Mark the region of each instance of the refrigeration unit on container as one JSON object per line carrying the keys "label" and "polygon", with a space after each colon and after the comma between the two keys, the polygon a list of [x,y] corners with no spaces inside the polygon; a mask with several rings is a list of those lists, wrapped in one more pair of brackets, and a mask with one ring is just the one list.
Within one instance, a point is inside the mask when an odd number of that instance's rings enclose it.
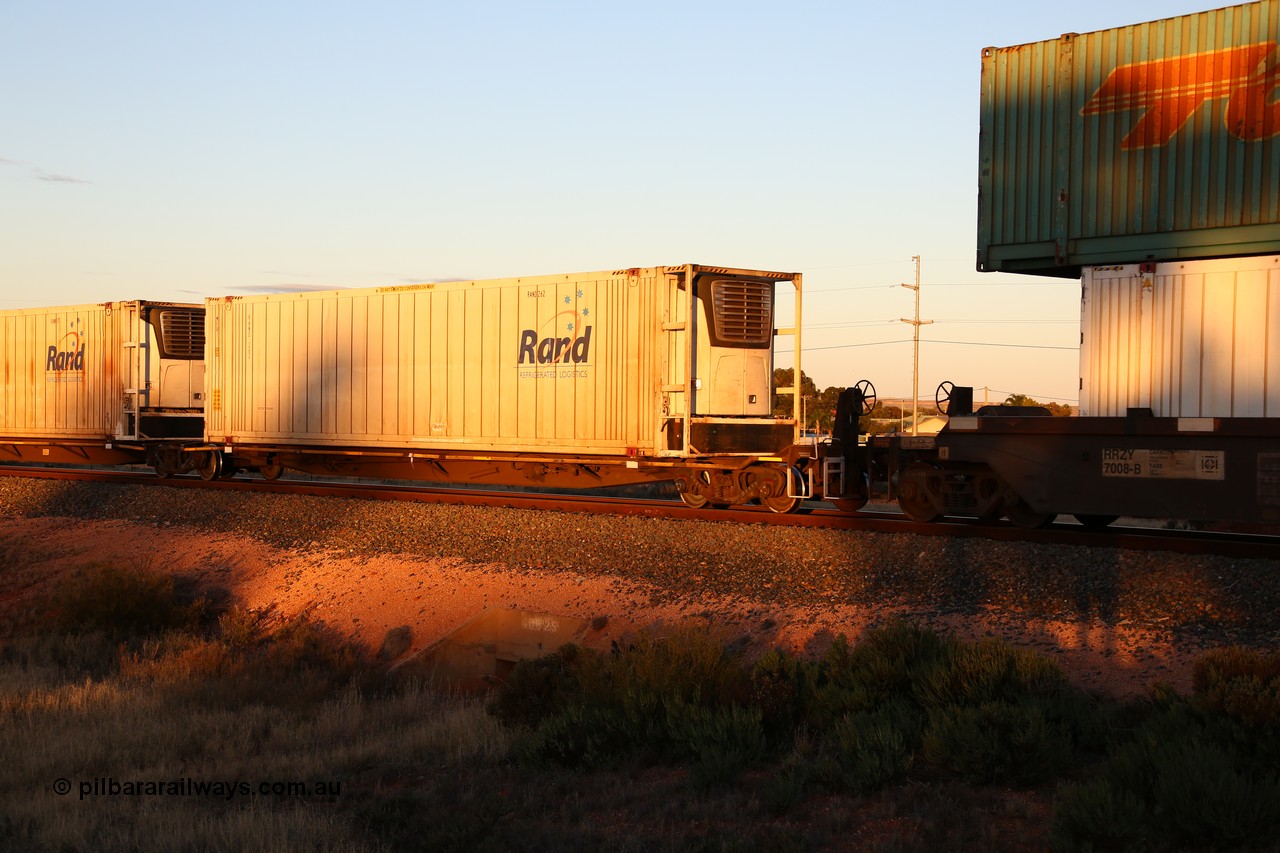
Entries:
{"label": "refrigeration unit on container", "polygon": [[[796,421],[772,416],[775,334],[798,333],[801,279],[798,274],[687,265],[666,267],[208,300],[209,361],[208,442],[240,453],[241,465],[259,467],[267,452],[288,455],[290,468],[305,463],[298,450],[359,450],[367,473],[370,451],[410,452],[424,469],[448,456],[495,454],[656,459],[777,452],[794,442]],[[775,329],[775,289],[780,283],[795,287],[796,319],[789,329]]]}
{"label": "refrigeration unit on container", "polygon": [[1149,408],[1155,417],[1256,418],[1280,416],[1280,255],[1258,257],[1093,267],[1084,269],[1081,317],[1081,415],[1124,416],[1128,409]]}
{"label": "refrigeration unit on container", "polygon": [[1263,0],[1184,16],[1004,48],[987,48],[982,51],[978,239],[977,269],[1076,277],[1083,266],[1280,253],[1280,0]]}
{"label": "refrigeration unit on container", "polygon": [[0,359],[3,363],[4,390],[0,403],[0,460],[114,464],[135,461],[148,442],[187,438],[198,440],[202,437],[204,310],[200,305],[131,301],[61,307],[0,311]]}

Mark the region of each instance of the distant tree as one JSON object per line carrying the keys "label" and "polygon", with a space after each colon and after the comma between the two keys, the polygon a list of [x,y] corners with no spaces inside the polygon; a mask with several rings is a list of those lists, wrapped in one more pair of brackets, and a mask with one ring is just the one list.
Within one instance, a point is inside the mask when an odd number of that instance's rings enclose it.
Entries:
{"label": "distant tree", "polygon": [[[773,414],[779,417],[793,417],[793,400],[790,394],[775,395]],[[794,368],[779,368],[774,370],[774,387],[792,387],[794,383]],[[801,371],[801,379],[800,388],[802,397],[816,397],[818,393],[815,383],[808,375]]]}
{"label": "distant tree", "polygon": [[839,397],[846,389],[841,386],[830,386],[817,394],[814,400],[810,402],[808,409],[809,418],[816,428],[825,433],[829,433],[833,428]]}
{"label": "distant tree", "polygon": [[889,405],[882,403],[878,403],[870,414],[870,418],[884,420],[895,420],[900,419],[903,415],[903,410],[900,406]]}
{"label": "distant tree", "polygon": [[1054,416],[1074,416],[1074,409],[1068,405],[1054,402],[1042,403],[1024,394],[1011,394],[1006,399],[1004,404],[1012,406],[1040,406],[1045,408]]}
{"label": "distant tree", "polygon": [[[842,386],[832,386],[819,390],[812,378],[802,371],[800,388],[804,406],[805,429],[829,433],[833,428],[839,397],[847,389]],[[793,417],[793,400],[790,394],[775,396],[773,411],[774,416],[788,418]],[[774,371],[774,387],[792,387],[794,372],[792,368],[779,368]]]}

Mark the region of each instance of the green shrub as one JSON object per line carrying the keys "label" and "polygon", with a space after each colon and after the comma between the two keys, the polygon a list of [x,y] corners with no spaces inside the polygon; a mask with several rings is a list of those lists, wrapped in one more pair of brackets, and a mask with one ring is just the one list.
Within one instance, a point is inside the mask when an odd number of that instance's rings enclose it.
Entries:
{"label": "green shrub", "polygon": [[1193,664],[1193,689],[1196,702],[1200,707],[1228,715],[1256,727],[1280,727],[1280,652],[1265,653],[1236,646],[1213,650],[1201,655]]}
{"label": "green shrub", "polygon": [[552,714],[581,699],[582,689],[577,672],[585,663],[585,658],[597,655],[571,643],[549,654],[536,659],[520,660],[486,707],[489,713],[508,725],[535,725]]}
{"label": "green shrub", "polygon": [[701,787],[731,782],[743,772],[761,761],[767,752],[767,743],[762,724],[762,715],[759,708],[731,705],[711,708],[694,705],[674,705],[667,708],[667,730],[662,737],[672,743],[672,757],[692,760],[691,777]]}
{"label": "green shrub", "polygon": [[[586,696],[613,701],[620,696],[649,693],[659,696],[667,703],[686,703],[709,705],[745,704],[749,700],[751,689],[749,674],[740,656],[733,654],[716,633],[705,629],[684,629],[665,637],[644,637],[614,649],[606,670],[594,671],[584,668],[579,670]],[[592,673],[604,678],[591,678]]]}
{"label": "green shrub", "polygon": [[1123,827],[1126,837],[1137,837],[1175,847],[1194,845],[1245,847],[1270,844],[1280,832],[1280,776],[1273,758],[1276,754],[1273,736],[1260,737],[1257,731],[1230,717],[1202,711],[1186,700],[1166,696],[1129,742],[1119,745],[1101,765],[1096,781],[1064,791],[1054,812],[1053,843],[1064,849],[1111,843],[1116,831],[1112,824]]}
{"label": "green shrub", "polygon": [[1072,756],[1072,743],[1068,732],[1051,722],[1038,704],[989,702],[974,706],[953,706],[933,710],[923,741],[923,756],[933,764],[956,773],[971,782],[1029,785],[1051,778],[1069,766]]}
{"label": "green shrub", "polygon": [[100,632],[117,639],[139,638],[174,629],[192,629],[198,627],[207,607],[203,599],[181,602],[176,594],[173,576],[140,567],[126,568],[115,564],[95,563],[79,571],[43,602],[49,628],[76,633]]}
{"label": "green shrub", "polygon": [[913,682],[943,656],[948,641],[935,632],[894,619],[881,628],[868,630],[858,645],[851,647],[844,636],[838,637],[809,679],[804,699],[804,718],[816,731],[826,730],[848,714],[873,710],[892,700],[910,696]]}
{"label": "green shrub", "polygon": [[806,750],[814,765],[801,776],[840,790],[871,792],[901,778],[919,757],[971,781],[1031,784],[1051,777],[1070,764],[1077,740],[1103,746],[1110,736],[1110,722],[1097,703],[1068,689],[1061,671],[1048,659],[992,641],[967,644],[906,623],[894,622],[869,632],[857,647],[838,637],[821,661],[807,662],[779,650],[763,655],[750,669],[709,631],[684,631],[666,638],[643,638],[604,654],[571,647],[537,661],[520,663],[488,709],[506,723],[532,727],[516,741],[515,757],[527,763],[593,768],[615,764],[624,757],[691,762],[691,777],[696,784],[720,784],[798,741],[797,731],[811,732]]}
{"label": "green shrub", "polygon": [[950,642],[932,665],[918,672],[913,685],[916,696],[923,705],[930,708],[1015,701],[1027,695],[1034,695],[1057,690],[1065,684],[1066,678],[1054,662],[1036,653],[1017,649],[1002,641],[984,639],[974,643]]}
{"label": "green shrub", "polygon": [[528,763],[594,767],[612,764],[626,754],[646,752],[666,760],[692,759],[702,764],[712,778],[725,778],[756,762],[765,749],[766,740],[761,709],[749,705],[751,682],[747,667],[709,631],[687,630],[665,638],[645,638],[614,648],[610,655],[569,647],[537,661],[520,663],[489,706],[489,711],[506,723],[530,725],[534,730],[516,741],[516,757]]}
{"label": "green shrub", "polygon": [[518,761],[527,765],[596,768],[615,766],[621,758],[649,742],[652,736],[648,720],[636,718],[623,709],[580,704],[567,707],[545,718],[531,731],[515,739],[511,750]]}
{"label": "green shrub", "polygon": [[753,666],[750,676],[751,691],[750,704],[760,709],[763,726],[767,735],[778,744],[789,741],[804,716],[807,694],[816,678],[820,664],[803,660],[785,650],[775,649],[762,655]]}
{"label": "green shrub", "polygon": [[873,712],[861,712],[848,714],[836,723],[831,730],[824,756],[827,760],[818,763],[823,780],[835,788],[856,793],[867,793],[878,789],[901,777],[911,766],[920,735],[911,714],[904,716],[887,707]]}
{"label": "green shrub", "polygon": [[1143,800],[1133,792],[1118,786],[1109,778],[1102,778],[1066,789],[1056,800],[1049,833],[1050,847],[1055,850],[1072,851],[1099,849],[1136,849],[1148,834],[1152,818]]}

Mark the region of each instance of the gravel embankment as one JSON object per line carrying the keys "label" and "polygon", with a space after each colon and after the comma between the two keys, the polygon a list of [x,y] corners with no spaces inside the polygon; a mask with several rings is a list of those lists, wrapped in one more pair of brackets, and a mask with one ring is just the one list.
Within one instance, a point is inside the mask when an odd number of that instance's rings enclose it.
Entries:
{"label": "gravel embankment", "polygon": [[567,570],[585,575],[616,576],[657,603],[700,596],[735,597],[785,607],[818,609],[833,605],[889,606],[917,617],[980,615],[986,620],[1013,624],[1038,619],[1122,625],[1206,645],[1232,643],[1260,645],[1280,643],[1280,567],[1270,561],[928,537],[467,507],[98,484],[66,484],[37,480],[0,478],[0,515],[126,521],[158,526],[180,526],[249,536],[283,550],[335,552],[357,557],[393,554],[456,558],[474,563],[506,565],[513,572]]}

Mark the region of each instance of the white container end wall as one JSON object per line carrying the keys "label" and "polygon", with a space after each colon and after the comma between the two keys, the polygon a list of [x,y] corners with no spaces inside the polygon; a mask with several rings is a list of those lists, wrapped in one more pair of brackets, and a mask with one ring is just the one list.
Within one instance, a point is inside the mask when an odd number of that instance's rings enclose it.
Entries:
{"label": "white container end wall", "polygon": [[1280,256],[1271,256],[1093,267],[1083,270],[1081,328],[1081,414],[1088,416],[1124,416],[1128,408],[1150,408],[1157,417],[1280,417]]}

